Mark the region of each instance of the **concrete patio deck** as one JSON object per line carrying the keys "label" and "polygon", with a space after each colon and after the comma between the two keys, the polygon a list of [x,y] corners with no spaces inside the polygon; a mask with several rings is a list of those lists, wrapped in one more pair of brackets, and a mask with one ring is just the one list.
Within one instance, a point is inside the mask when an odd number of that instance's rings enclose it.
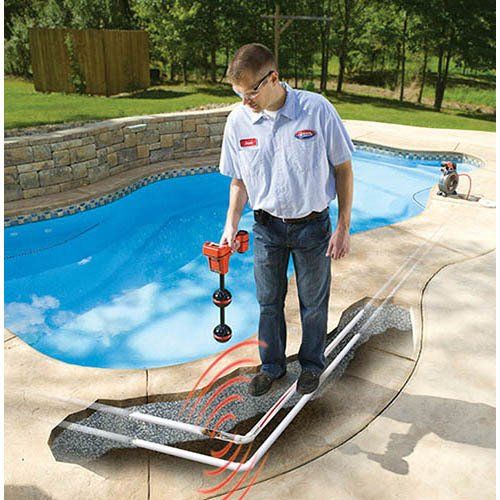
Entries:
{"label": "concrete patio deck", "polygon": [[[330,330],[338,324],[342,312],[360,299],[373,296],[412,251],[426,243],[441,226],[441,237],[392,299],[411,312],[413,331],[405,335],[383,334],[361,346],[343,378],[305,408],[272,448],[268,460],[248,498],[451,498],[495,498],[495,209],[483,207],[476,202],[436,196],[433,191],[426,210],[416,217],[397,224],[352,236],[352,255],[332,264],[333,277],[329,324]],[[212,358],[178,366],[149,370],[101,370],[68,365],[39,354],[10,332],[5,333],[5,470],[6,498],[18,499],[47,498],[55,499],[118,498],[134,499],[207,498],[196,491],[216,484],[202,473],[207,467],[167,456],[138,450],[117,451],[84,466],[55,461],[47,442],[52,429],[69,414],[84,408],[49,399],[54,395],[93,402],[98,399],[119,400],[141,398],[188,391]],[[453,151],[472,154],[485,160],[485,166],[472,172],[472,194],[495,200],[495,133],[417,128],[378,123],[346,121],[352,138],[399,148]],[[295,285],[292,277],[287,302],[287,321],[290,338],[288,353],[295,354],[301,336]]]}

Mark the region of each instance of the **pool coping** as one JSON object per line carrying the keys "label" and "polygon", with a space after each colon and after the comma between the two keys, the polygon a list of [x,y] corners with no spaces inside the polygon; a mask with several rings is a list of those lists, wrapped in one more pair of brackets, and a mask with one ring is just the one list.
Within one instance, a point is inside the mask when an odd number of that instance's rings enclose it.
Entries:
{"label": "pool coping", "polygon": [[[162,393],[161,388],[175,387],[176,392],[183,392],[191,387],[192,382],[185,379],[196,375],[213,360],[213,356],[193,363],[149,370],[114,370],[77,367],[48,358],[32,349],[8,331],[5,346],[7,350],[9,345],[18,352],[19,359],[25,359],[33,367],[34,375],[53,370],[58,373],[58,382],[66,375],[71,382],[66,389],[60,389],[68,393],[83,392],[92,400],[92,393],[102,399],[126,399],[145,396],[150,397]],[[387,240],[387,234],[396,233],[399,240],[411,237],[412,240],[425,240],[429,235],[423,228],[430,223],[429,218],[430,211],[426,210],[410,221],[405,221],[390,226],[369,231],[363,235],[353,235],[353,242],[364,248],[377,243],[381,238]],[[455,245],[447,244],[440,245],[439,251],[445,252],[448,263],[460,262],[474,257],[491,248],[491,241],[487,238],[470,248],[464,240],[460,247],[460,234],[454,240]],[[443,267],[443,263],[437,261],[425,269],[425,275],[419,278],[409,300],[403,297],[402,302],[409,303],[420,310],[423,290],[437,270]],[[473,172],[473,180],[479,182],[481,189],[489,190],[495,165],[494,148],[488,147],[490,157],[483,160],[485,167],[483,172],[477,171]],[[163,478],[158,477],[158,471],[166,472],[161,468],[165,457],[153,458],[147,467],[148,481],[148,492],[154,485],[161,491]],[[441,200],[432,193],[427,208],[440,208],[446,203],[459,213],[472,211],[473,219],[477,219],[478,208],[471,206],[462,206],[455,200]],[[12,355],[9,355],[10,364],[6,360],[6,375],[17,373],[16,378],[29,386],[30,377],[29,373],[18,373],[19,368],[12,365]],[[91,472],[74,465],[53,463],[53,467],[71,470],[84,480],[89,480]],[[51,428],[62,416],[72,413],[66,407],[56,407],[50,418],[50,425],[44,422],[43,429]],[[95,381],[96,387],[85,389],[79,389],[73,384],[80,378]],[[353,261],[345,260],[336,264],[338,276],[348,272]],[[467,154],[478,155],[478,146],[472,142],[469,146],[464,142],[463,149]],[[199,470],[187,461],[179,465],[181,471],[195,471],[194,475],[199,474]],[[292,326],[296,329],[298,322],[296,305],[292,304],[292,310],[287,309],[287,313],[292,312]],[[17,484],[20,480],[20,474],[9,466],[7,475]],[[415,313],[415,328],[420,339],[422,334],[422,319]],[[384,124],[375,124],[369,133],[373,136],[382,131]],[[39,473],[31,481],[42,486],[46,482]],[[46,450],[42,454],[47,458],[47,443],[43,441],[36,445]],[[6,396],[13,397],[11,385],[6,384]],[[296,290],[292,279],[289,295],[295,294]],[[185,478],[188,482],[193,480],[193,474],[188,472]],[[40,381],[30,380],[35,386],[40,386]],[[418,365],[418,356],[413,363],[414,368]],[[32,446],[28,439],[25,446]],[[119,486],[115,484],[115,491],[119,490]],[[28,407],[35,407],[28,401]],[[413,368],[408,376],[407,381],[413,372]],[[47,383],[47,389],[53,386]],[[49,436],[44,431],[41,435]],[[338,317],[338,309],[334,313]],[[9,422],[13,424],[11,415]],[[368,124],[361,124],[368,128]],[[172,466],[173,462],[167,462]]]}

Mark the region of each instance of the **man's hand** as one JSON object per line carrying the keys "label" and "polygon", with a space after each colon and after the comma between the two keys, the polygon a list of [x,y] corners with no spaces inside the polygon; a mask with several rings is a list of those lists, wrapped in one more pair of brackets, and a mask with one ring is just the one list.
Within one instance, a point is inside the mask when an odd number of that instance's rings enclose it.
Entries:
{"label": "man's hand", "polygon": [[344,227],[339,225],[334,232],[331,237],[329,243],[327,251],[326,256],[333,258],[335,260],[342,258],[348,255],[350,251],[350,239],[349,230]]}
{"label": "man's hand", "polygon": [[233,251],[237,251],[239,247],[239,242],[235,238],[238,231],[238,228],[230,224],[226,224],[225,228],[219,243],[220,246],[225,245],[229,245]]}
{"label": "man's hand", "polygon": [[349,231],[351,216],[353,196],[353,179],[352,162],[349,160],[341,164],[335,165],[335,175],[339,209],[338,220],[335,232],[330,239],[326,255],[336,260],[347,256],[350,251],[350,238]]}

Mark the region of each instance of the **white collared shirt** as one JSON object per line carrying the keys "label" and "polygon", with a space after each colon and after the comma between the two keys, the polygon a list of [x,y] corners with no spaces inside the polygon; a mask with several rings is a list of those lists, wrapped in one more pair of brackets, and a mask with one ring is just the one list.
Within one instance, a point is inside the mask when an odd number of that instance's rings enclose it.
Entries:
{"label": "white collared shirt", "polygon": [[246,187],[250,206],[253,210],[262,209],[278,217],[287,218],[297,218],[325,209],[336,196],[334,167],[352,158],[353,144],[334,106],[320,94],[294,89],[283,83],[287,93],[285,103],[278,111],[274,120],[262,112],[256,113],[241,103],[228,116],[224,132],[219,169],[222,174],[242,180]]}

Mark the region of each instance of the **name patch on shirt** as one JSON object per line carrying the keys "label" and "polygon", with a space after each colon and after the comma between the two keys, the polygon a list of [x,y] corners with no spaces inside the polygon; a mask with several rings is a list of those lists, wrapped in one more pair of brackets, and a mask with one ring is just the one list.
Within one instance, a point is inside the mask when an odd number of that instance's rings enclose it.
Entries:
{"label": "name patch on shirt", "polygon": [[310,139],[316,135],[316,131],[314,130],[307,129],[303,130],[299,130],[294,134],[297,139],[304,140]]}
{"label": "name patch on shirt", "polygon": [[244,139],[240,139],[240,147],[253,147],[257,146],[257,139],[255,138],[246,138]]}

